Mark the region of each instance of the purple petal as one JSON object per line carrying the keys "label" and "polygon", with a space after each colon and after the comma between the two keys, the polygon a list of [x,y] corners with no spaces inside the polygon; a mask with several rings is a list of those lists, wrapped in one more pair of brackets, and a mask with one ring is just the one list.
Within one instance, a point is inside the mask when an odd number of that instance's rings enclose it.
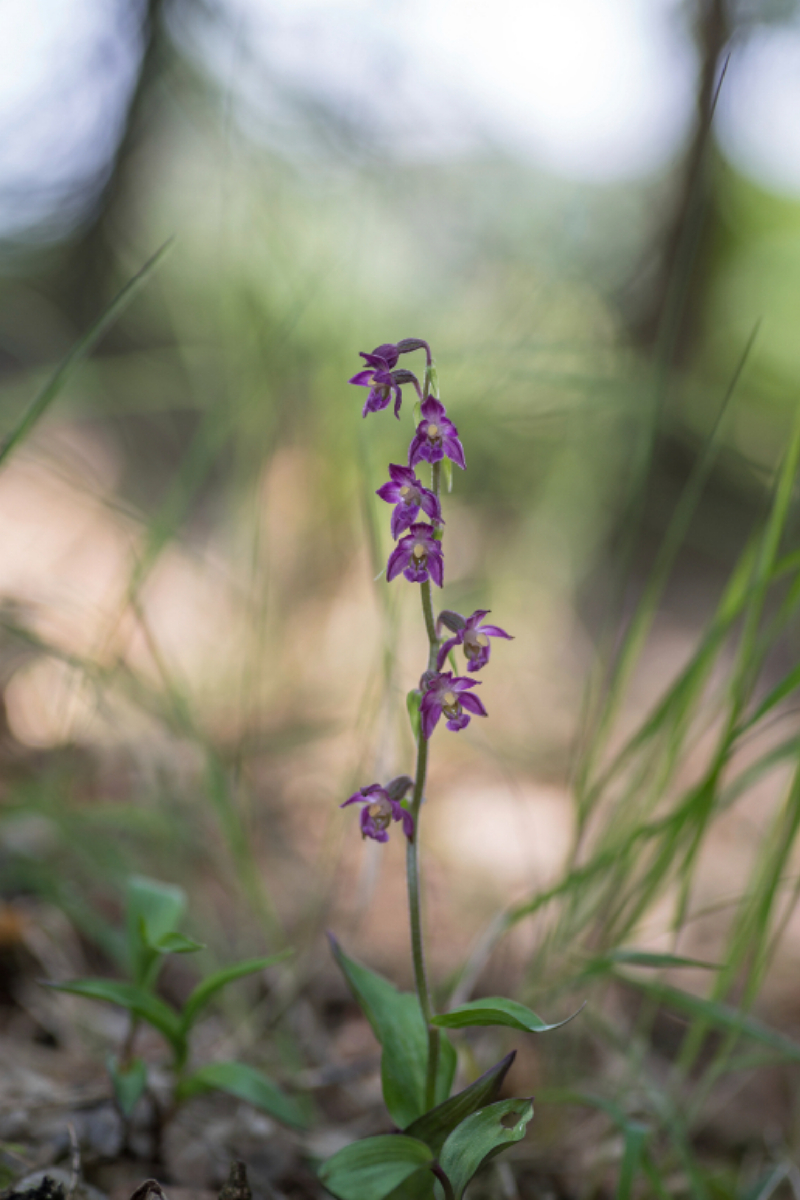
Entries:
{"label": "purple petal", "polygon": [[397,419],[399,419],[402,400],[402,392],[400,386],[396,383],[393,384],[393,389],[395,397],[394,408],[394,414]]}
{"label": "purple petal", "polygon": [[439,500],[431,490],[420,488],[420,505],[425,513],[433,520],[441,521],[441,506]]}
{"label": "purple petal", "polygon": [[443,587],[443,559],[441,550],[437,547],[435,550],[431,550],[428,555],[427,564],[428,570],[433,581],[439,588]]}
{"label": "purple petal", "polygon": [[391,521],[391,533],[393,538],[397,539],[404,530],[410,527],[418,511],[418,506],[399,503],[393,511]]}
{"label": "purple petal", "polygon": [[427,421],[431,421],[440,424],[446,417],[446,410],[444,406],[440,401],[430,395],[423,403],[421,407],[421,414]]}
{"label": "purple petal", "polygon": [[482,619],[492,610],[475,610],[466,620],[465,624],[467,628],[476,629]]}
{"label": "purple petal", "polygon": [[447,457],[463,470],[465,470],[466,466],[463,448],[458,438],[450,436],[445,436],[442,441],[442,448]]}
{"label": "purple petal", "polygon": [[508,640],[514,640],[514,638],[501,628],[493,625],[488,624],[480,626],[479,632],[492,637],[501,637]]}
{"label": "purple petal", "polygon": [[413,467],[416,462],[420,461],[421,453],[422,448],[426,440],[424,436],[418,429],[414,437],[411,442],[409,449],[409,468]]}
{"label": "purple petal", "polygon": [[440,671],[450,651],[462,642],[462,637],[457,635],[452,637],[442,645],[438,653],[436,666],[438,671]]}
{"label": "purple petal", "polygon": [[422,735],[426,740],[430,738],[442,714],[442,706],[435,691],[424,694],[420,706],[421,728]]}
{"label": "purple petal", "polygon": [[473,714],[486,717],[488,714],[479,697],[470,693],[464,693],[459,696],[459,701],[462,707]]}
{"label": "purple petal", "polygon": [[351,378],[348,382],[355,385],[362,386],[371,386],[374,372],[372,369],[367,369],[359,372]]}
{"label": "purple petal", "polygon": [[396,503],[401,500],[400,493],[400,485],[395,482],[387,482],[378,489],[376,489],[376,494],[383,500],[389,503]]}
{"label": "purple petal", "polygon": [[414,832],[414,821],[412,815],[404,809],[403,811],[402,820],[403,830],[406,837],[410,840],[413,838]]}
{"label": "purple petal", "polygon": [[351,796],[351,797],[339,806],[340,808],[345,807],[354,803],[358,802],[362,802],[365,800],[365,796],[359,791]]}
{"label": "purple petal", "polygon": [[420,486],[415,474],[409,467],[396,464],[389,464],[389,473],[392,480],[398,485],[413,486]]}
{"label": "purple petal", "polygon": [[457,677],[452,679],[449,684],[449,689],[458,692],[462,692],[475,687],[478,686],[478,682],[467,677]]}
{"label": "purple petal", "polygon": [[411,555],[411,548],[409,544],[404,545],[409,539],[403,539],[403,543],[397,546],[390,556],[387,565],[387,581],[393,580],[405,567]]}

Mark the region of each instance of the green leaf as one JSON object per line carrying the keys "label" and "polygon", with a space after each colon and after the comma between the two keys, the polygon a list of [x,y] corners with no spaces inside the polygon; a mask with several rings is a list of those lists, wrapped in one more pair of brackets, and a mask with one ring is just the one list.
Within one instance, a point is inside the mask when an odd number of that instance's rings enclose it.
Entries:
{"label": "green leaf", "polygon": [[440,1157],[440,1165],[450,1180],[456,1200],[461,1200],[465,1188],[482,1165],[508,1145],[520,1141],[525,1135],[528,1124],[533,1116],[533,1105],[529,1099],[511,1099],[493,1104],[467,1117],[447,1138]]}
{"label": "green leaf", "polygon": [[[428,1035],[416,995],[401,993],[387,980],[350,959],[344,954],[335,939],[330,937],[333,953],[357,1001],[361,1007],[383,1049],[381,1071],[384,1098],[388,1111],[397,1125],[403,1129],[425,1113],[425,1090],[428,1050]],[[439,1060],[436,1083],[436,1102],[441,1103],[449,1097],[456,1066],[456,1053],[449,1041],[444,1035],[440,1042]]]}
{"label": "green leaf", "polygon": [[414,689],[408,692],[406,699],[406,705],[411,726],[415,741],[419,741],[421,723],[420,708],[422,694],[418,689]]}
{"label": "green leaf", "polygon": [[74,367],[88,355],[118,317],[161,259],[170,244],[171,239],[144,264],[140,270],[123,288],[100,317],[70,351],[50,378],[36,395],[17,425],[4,440],[0,446],[0,465],[18,445],[22,442],[46,412],[64,386]]}
{"label": "green leaf", "polygon": [[425,1142],[435,1154],[439,1154],[447,1137],[466,1117],[489,1104],[494,1100],[515,1057],[516,1052],[512,1052],[483,1074],[467,1088],[422,1116],[405,1129],[404,1133]]}
{"label": "green leaf", "polygon": [[674,1008],[690,1017],[706,1022],[713,1027],[746,1036],[776,1051],[786,1061],[800,1062],[800,1043],[736,1009],[717,1001],[708,1000],[665,984],[637,979],[621,974],[617,977],[627,985],[635,987],[662,1003]]}
{"label": "green leaf", "polygon": [[134,1015],[145,1021],[163,1035],[177,1053],[183,1048],[183,1038],[177,1013],[155,995],[133,984],[101,979],[86,979],[57,984],[48,982],[47,986],[57,990],[115,1004],[126,1009]]}
{"label": "green leaf", "polygon": [[307,1128],[309,1121],[307,1106],[285,1093],[261,1071],[249,1065],[233,1061],[208,1063],[181,1082],[176,1091],[176,1098],[183,1100],[199,1093],[214,1090],[226,1092],[259,1108],[283,1123],[298,1128]]}
{"label": "green leaf", "polygon": [[468,1002],[447,1013],[433,1017],[432,1024],[448,1028],[461,1028],[483,1026],[506,1026],[526,1032],[543,1033],[563,1026],[577,1015],[581,1009],[559,1022],[548,1024],[527,1007],[514,1001],[500,997],[491,997]]}
{"label": "green leaf", "polygon": [[127,937],[131,971],[136,984],[143,986],[154,982],[154,974],[157,970],[158,944],[161,939],[174,931],[186,908],[186,895],[180,887],[134,875],[128,880],[126,915]]}
{"label": "green leaf", "polygon": [[110,1055],[107,1060],[107,1068],[112,1081],[116,1101],[121,1111],[125,1117],[129,1117],[138,1101],[144,1092],[147,1085],[147,1066],[141,1058],[132,1058],[124,1068],[120,1066],[115,1056]]}
{"label": "green leaf", "polygon": [[633,1193],[633,1186],[641,1169],[643,1155],[651,1130],[647,1126],[635,1121],[628,1121],[625,1126],[624,1133],[624,1152],[615,1200],[629,1200]]}
{"label": "green leaf", "polygon": [[345,1147],[326,1162],[319,1171],[319,1180],[340,1200],[384,1200],[393,1191],[419,1171],[428,1169],[434,1158],[432,1151],[425,1143],[403,1135],[383,1135],[365,1139]]}
{"label": "green leaf", "polygon": [[161,954],[174,953],[190,953],[205,949],[205,944],[200,943],[180,933],[173,931],[158,939],[153,948]]}
{"label": "green leaf", "polygon": [[248,975],[258,972],[286,958],[293,953],[289,948],[267,957],[249,960],[221,969],[208,976],[197,985],[190,995],[180,1014],[181,1029],[187,1034],[201,1011],[218,991],[230,983]]}
{"label": "green leaf", "polygon": [[442,460],[442,472],[447,492],[452,494],[453,484],[453,463],[449,458],[445,457]]}
{"label": "green leaf", "polygon": [[692,967],[710,970],[720,970],[720,965],[705,961],[663,953],[654,953],[622,948],[590,960],[578,978],[584,979],[609,973],[617,966],[622,965],[636,966],[655,969]]}

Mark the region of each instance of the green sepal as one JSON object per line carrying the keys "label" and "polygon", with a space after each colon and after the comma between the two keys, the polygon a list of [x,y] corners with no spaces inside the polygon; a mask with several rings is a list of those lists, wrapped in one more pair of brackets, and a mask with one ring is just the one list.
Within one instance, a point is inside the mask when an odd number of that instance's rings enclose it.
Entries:
{"label": "green sepal", "polygon": [[[335,958],[383,1050],[381,1062],[381,1076],[385,1104],[394,1122],[401,1128],[405,1128],[424,1114],[428,1049],[428,1035],[416,995],[400,992],[388,980],[350,959],[344,954],[335,939],[329,935]],[[434,1102],[441,1104],[449,1097],[456,1068],[456,1052],[446,1036],[440,1038],[439,1058]]]}
{"label": "green sepal", "polygon": [[546,1023],[533,1011],[520,1003],[501,997],[491,997],[468,1002],[450,1012],[432,1017],[432,1023],[443,1028],[462,1028],[484,1026],[505,1026],[526,1032],[543,1033],[559,1028],[573,1019],[581,1010],[583,1006],[564,1020],[553,1023]]}
{"label": "green sepal", "polygon": [[517,1053],[513,1051],[483,1074],[468,1087],[419,1118],[403,1131],[407,1135],[425,1142],[435,1154],[439,1154],[447,1137],[468,1116],[491,1103],[497,1095]]}
{"label": "green sepal", "polygon": [[453,489],[453,463],[449,458],[445,457],[442,460],[442,472],[447,491],[449,493],[451,493]]}
{"label": "green sepal", "polygon": [[135,1016],[145,1021],[163,1035],[178,1056],[184,1050],[184,1040],[178,1014],[157,996],[133,984],[102,979],[73,980],[66,983],[45,983],[53,989],[115,1004],[126,1009]]}
{"label": "green sepal", "polygon": [[183,1080],[176,1089],[176,1099],[180,1101],[211,1090],[221,1091],[247,1102],[287,1125],[303,1129],[308,1127],[310,1120],[308,1105],[285,1093],[261,1071],[249,1065],[233,1061],[208,1063]]}
{"label": "green sepal", "polygon": [[403,1135],[381,1135],[361,1140],[345,1147],[330,1158],[319,1170],[319,1179],[338,1200],[383,1200],[418,1172],[428,1172],[435,1156],[425,1143]]}
{"label": "green sepal", "polygon": [[215,994],[230,983],[248,975],[258,972],[288,957],[294,952],[290,949],[286,949],[271,956],[245,961],[219,970],[208,976],[197,985],[188,998],[180,1014],[181,1029],[187,1034],[201,1011],[209,1002]]}
{"label": "green sepal", "polygon": [[125,1066],[121,1068],[115,1055],[109,1055],[106,1061],[107,1068],[112,1082],[116,1102],[120,1110],[125,1117],[129,1117],[146,1088],[147,1084],[147,1066],[141,1058],[132,1058]]}
{"label": "green sepal", "polygon": [[415,741],[419,741],[421,725],[420,707],[422,695],[419,689],[413,689],[407,693],[406,702],[406,706],[411,726]]}
{"label": "green sepal", "polygon": [[461,1200],[465,1188],[483,1164],[500,1152],[507,1146],[521,1140],[533,1115],[533,1103],[527,1099],[512,1099],[495,1103],[467,1117],[450,1135],[444,1144],[440,1158],[440,1165],[450,1181],[456,1200]]}

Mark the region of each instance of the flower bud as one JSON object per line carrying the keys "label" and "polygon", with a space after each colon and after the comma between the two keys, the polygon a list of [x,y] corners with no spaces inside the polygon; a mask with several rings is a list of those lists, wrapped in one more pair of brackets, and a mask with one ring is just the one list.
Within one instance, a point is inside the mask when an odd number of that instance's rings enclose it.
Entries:
{"label": "flower bud", "polygon": [[408,775],[401,775],[388,782],[385,789],[392,799],[398,801],[402,800],[413,786],[413,780]]}
{"label": "flower bud", "polygon": [[464,618],[456,612],[451,610],[444,610],[439,614],[438,623],[445,626],[455,634],[465,628],[466,622]]}

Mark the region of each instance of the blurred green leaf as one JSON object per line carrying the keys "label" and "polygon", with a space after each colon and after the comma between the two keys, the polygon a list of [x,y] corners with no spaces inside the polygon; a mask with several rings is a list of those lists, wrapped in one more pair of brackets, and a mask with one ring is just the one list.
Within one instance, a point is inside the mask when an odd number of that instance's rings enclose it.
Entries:
{"label": "blurred green leaf", "polygon": [[205,949],[205,944],[197,942],[182,934],[174,931],[164,935],[153,945],[153,949],[163,954],[172,953],[191,953]]}
{"label": "blurred green leaf", "polygon": [[180,1014],[181,1027],[186,1034],[196,1020],[202,1009],[206,1006],[216,993],[229,984],[250,974],[256,973],[289,957],[293,953],[289,948],[270,956],[246,961],[221,969],[208,976],[197,985],[190,995]]}
{"label": "blurred green leaf", "polygon": [[66,383],[69,376],[76,365],[87,356],[115,321],[160,261],[171,243],[171,238],[144,265],[122,289],[98,319],[73,347],[44,386],[40,389],[16,426],[0,444],[0,465],[18,445],[23,441],[46,412]]}
{"label": "blurred green leaf", "polygon": [[107,1066],[112,1082],[117,1103],[124,1116],[129,1117],[138,1101],[144,1092],[147,1085],[147,1068],[143,1060],[139,1058],[133,1058],[124,1068],[120,1066],[115,1056],[110,1055],[107,1060]]}
{"label": "blurred green leaf", "polygon": [[618,1185],[615,1200],[629,1200],[633,1193],[633,1185],[641,1169],[643,1154],[650,1131],[649,1127],[634,1121],[627,1121],[624,1131],[624,1149]]}
{"label": "blurred green leaf", "polygon": [[118,1005],[145,1021],[163,1035],[177,1053],[182,1048],[183,1038],[177,1013],[155,995],[133,984],[101,979],[86,979],[54,984],[48,981],[46,985],[56,990]]}
{"label": "blurred green leaf", "polygon": [[186,897],[182,888],[140,876],[133,876],[127,882],[126,924],[131,970],[136,985],[143,986],[154,982],[153,976],[157,970],[158,942],[174,931],[186,908]]}
{"label": "blurred green leaf", "polygon": [[[425,1113],[425,1090],[428,1050],[428,1036],[416,995],[401,993],[386,979],[348,958],[331,936],[333,953],[357,1001],[361,1007],[383,1049],[381,1070],[384,1100],[392,1119],[403,1129]],[[456,1053],[447,1037],[441,1037],[436,1085],[436,1102],[441,1103],[449,1097],[456,1066]]]}
{"label": "blurred green leaf", "polygon": [[674,1008],[690,1017],[697,1018],[716,1028],[743,1035],[764,1044],[777,1052],[786,1061],[800,1062],[800,1043],[740,1011],[720,1002],[708,1000],[668,985],[627,976],[619,975],[621,981],[642,991],[659,1002]]}
{"label": "blurred green leaf", "polygon": [[425,1143],[403,1135],[382,1135],[365,1139],[345,1147],[325,1163],[319,1171],[319,1178],[338,1200],[382,1200],[420,1170],[428,1170],[434,1158],[432,1151]]}
{"label": "blurred green leaf", "polygon": [[555,1023],[547,1023],[531,1010],[518,1002],[500,997],[491,997],[468,1002],[445,1014],[432,1017],[432,1024],[448,1028],[462,1028],[482,1026],[505,1026],[527,1032],[542,1033],[559,1028],[573,1019],[582,1010],[579,1009],[563,1020]]}
{"label": "blurred green leaf", "polygon": [[511,1052],[498,1063],[483,1074],[468,1087],[416,1120],[404,1130],[405,1134],[425,1142],[436,1155],[440,1152],[447,1137],[467,1116],[490,1103],[494,1100],[515,1057],[516,1052]]}
{"label": "blurred green leaf", "polygon": [[577,978],[585,979],[598,975],[610,973],[620,964],[654,969],[694,967],[709,970],[719,970],[719,964],[663,953],[645,952],[622,948],[590,960]]}
{"label": "blurred green leaf", "polygon": [[524,1137],[529,1123],[533,1116],[533,1105],[529,1099],[514,1099],[497,1102],[467,1117],[447,1138],[440,1157],[440,1165],[448,1177],[454,1190],[455,1200],[460,1200],[467,1185],[482,1165],[508,1145],[518,1142]]}
{"label": "blurred green leaf", "polygon": [[299,1101],[285,1093],[261,1071],[249,1065],[233,1061],[207,1063],[181,1082],[176,1091],[177,1099],[183,1100],[200,1093],[212,1090],[222,1091],[241,1099],[264,1111],[283,1123],[298,1128],[307,1128],[309,1123],[307,1107]]}

